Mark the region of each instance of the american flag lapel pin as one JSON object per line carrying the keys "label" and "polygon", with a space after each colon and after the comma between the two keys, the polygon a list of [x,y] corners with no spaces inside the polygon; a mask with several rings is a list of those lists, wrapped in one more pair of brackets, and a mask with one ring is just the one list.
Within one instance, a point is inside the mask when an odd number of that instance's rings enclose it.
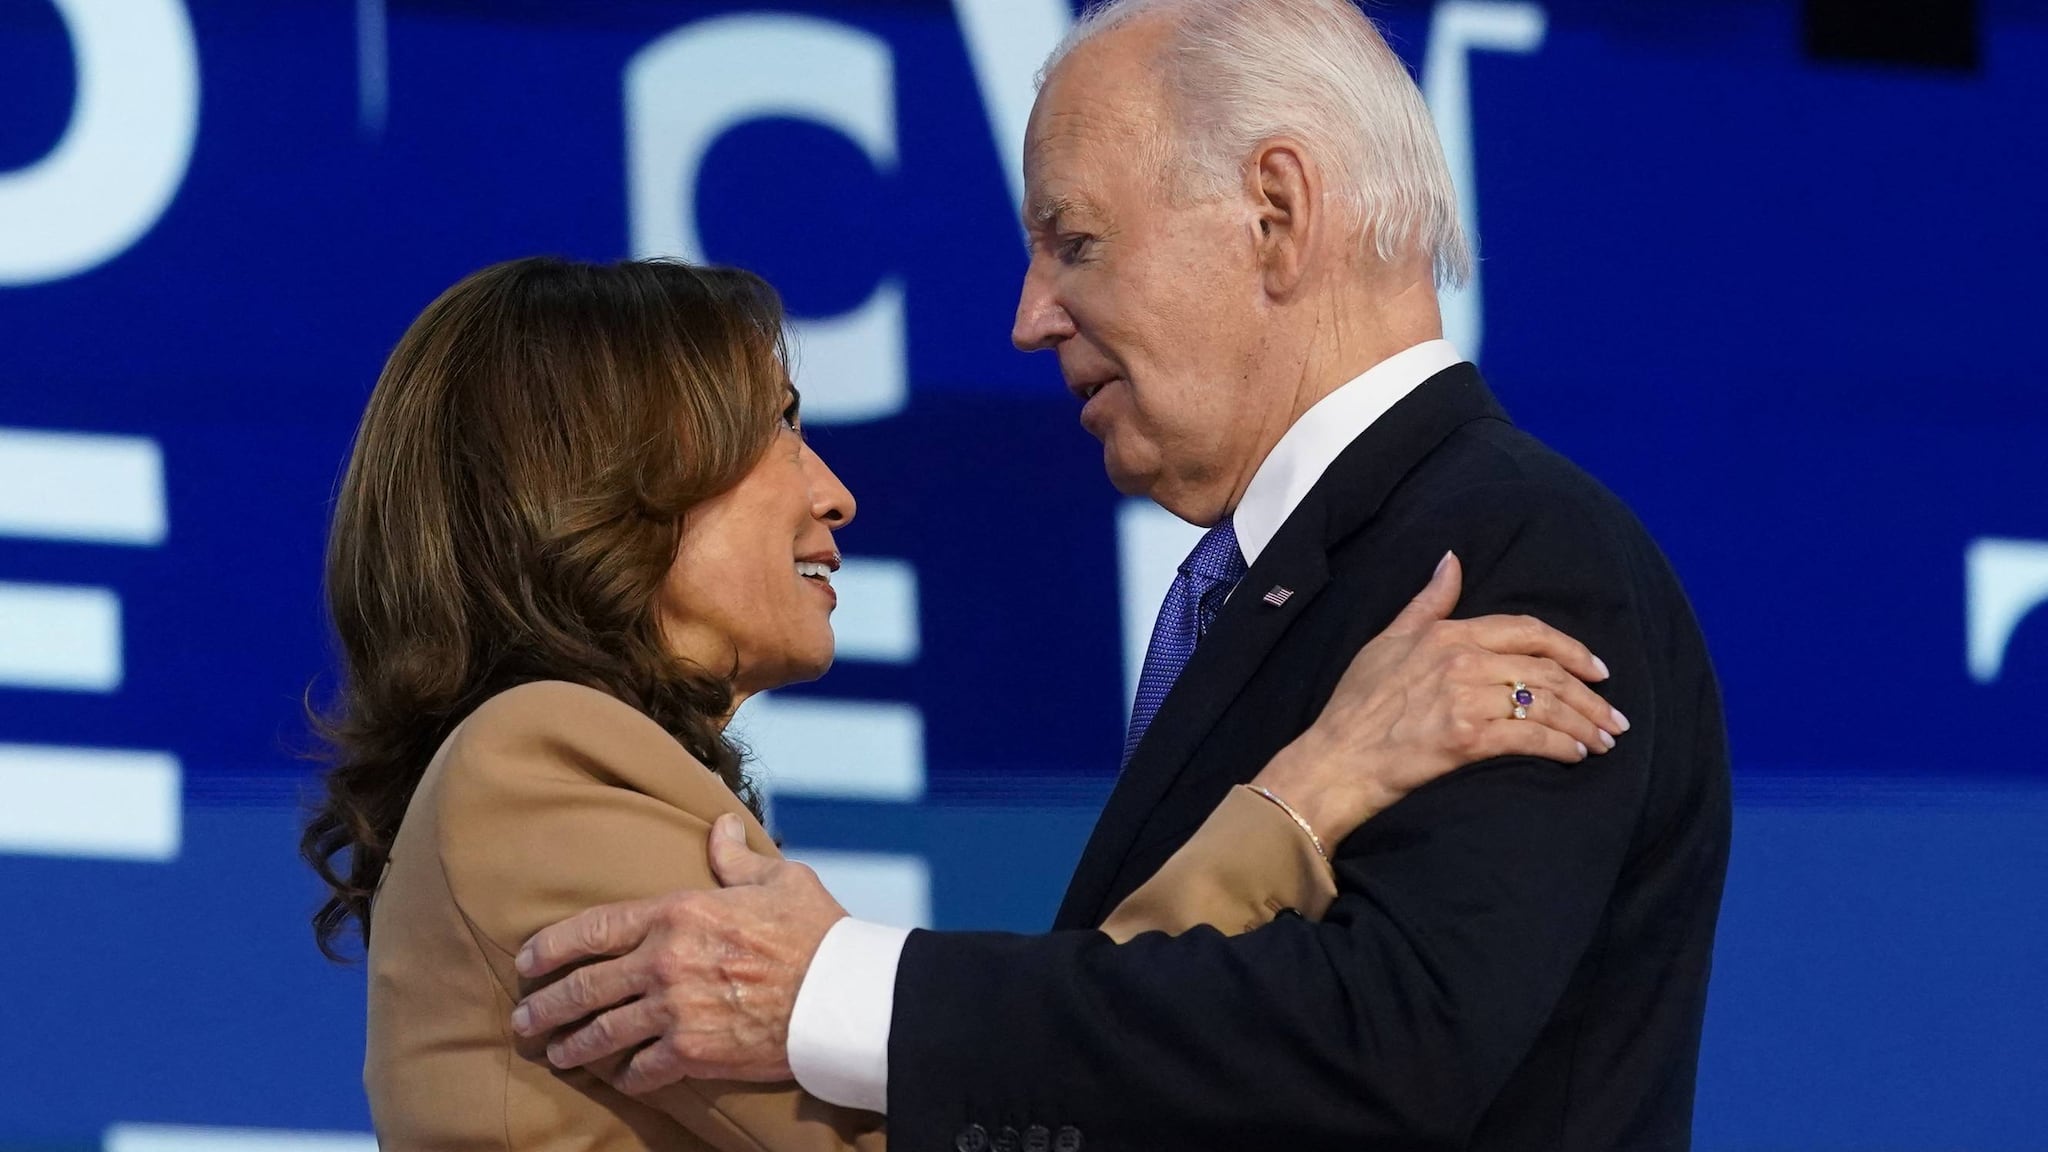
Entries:
{"label": "american flag lapel pin", "polygon": [[1293,590],[1282,586],[1276,585],[1262,597],[1263,602],[1274,607],[1281,607],[1294,595]]}

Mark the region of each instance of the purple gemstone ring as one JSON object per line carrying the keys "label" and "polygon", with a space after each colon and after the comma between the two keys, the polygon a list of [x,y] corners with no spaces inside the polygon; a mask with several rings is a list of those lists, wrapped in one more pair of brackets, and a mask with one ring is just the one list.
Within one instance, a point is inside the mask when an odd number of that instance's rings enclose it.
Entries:
{"label": "purple gemstone ring", "polygon": [[1519,720],[1528,720],[1529,710],[1535,701],[1534,693],[1522,682],[1516,682],[1513,686],[1511,696],[1513,718]]}

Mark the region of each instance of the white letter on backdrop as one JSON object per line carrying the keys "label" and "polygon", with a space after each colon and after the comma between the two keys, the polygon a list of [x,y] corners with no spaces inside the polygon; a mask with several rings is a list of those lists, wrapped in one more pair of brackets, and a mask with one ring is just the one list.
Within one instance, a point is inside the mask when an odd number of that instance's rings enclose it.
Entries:
{"label": "white letter on backdrop", "polygon": [[[809,120],[833,128],[859,144],[877,168],[887,172],[897,165],[895,89],[892,50],[878,37],[833,21],[794,15],[735,15],[698,21],[665,35],[635,55],[625,70],[628,183],[633,252],[640,257],[671,255],[702,263],[706,258],[696,219],[696,190],[703,158],[720,135],[748,121],[771,117]],[[898,278],[885,278],[862,306],[838,316],[792,321],[802,358],[797,377],[805,393],[805,415],[822,424],[880,419],[902,410],[907,400],[904,288]]]}
{"label": "white letter on backdrop", "polygon": [[52,0],[66,28],[74,56],[77,92],[64,134],[49,153],[24,168],[0,173],[0,285],[25,285],[57,280],[87,271],[121,254],[150,230],[173,201],[187,171],[198,129],[200,84],[197,52],[189,17],[179,0]]}

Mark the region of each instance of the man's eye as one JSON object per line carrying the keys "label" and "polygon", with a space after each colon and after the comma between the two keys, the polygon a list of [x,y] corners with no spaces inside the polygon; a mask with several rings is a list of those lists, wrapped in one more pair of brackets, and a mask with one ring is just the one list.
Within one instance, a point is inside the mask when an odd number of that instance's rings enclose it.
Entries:
{"label": "man's eye", "polygon": [[1093,238],[1085,235],[1073,235],[1062,238],[1056,250],[1061,261],[1072,262],[1081,258]]}

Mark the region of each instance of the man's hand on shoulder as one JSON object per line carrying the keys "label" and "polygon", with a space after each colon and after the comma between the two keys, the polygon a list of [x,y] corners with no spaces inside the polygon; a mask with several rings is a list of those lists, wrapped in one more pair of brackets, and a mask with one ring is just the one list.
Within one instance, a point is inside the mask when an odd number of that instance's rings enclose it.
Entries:
{"label": "man's hand on shoulder", "polygon": [[738,817],[725,815],[714,825],[708,846],[712,868],[723,889],[691,890],[589,910],[537,933],[522,949],[516,965],[526,979],[544,979],[571,965],[584,964],[530,994],[513,1013],[513,1028],[524,1037],[551,1035],[548,1057],[560,1069],[584,1066],[620,1053],[634,1053],[611,1077],[615,1088],[639,1095],[686,1078],[773,1082],[792,1078],[787,1055],[788,1026],[803,978],[827,931],[847,914],[807,866],[756,854],[747,847]]}

